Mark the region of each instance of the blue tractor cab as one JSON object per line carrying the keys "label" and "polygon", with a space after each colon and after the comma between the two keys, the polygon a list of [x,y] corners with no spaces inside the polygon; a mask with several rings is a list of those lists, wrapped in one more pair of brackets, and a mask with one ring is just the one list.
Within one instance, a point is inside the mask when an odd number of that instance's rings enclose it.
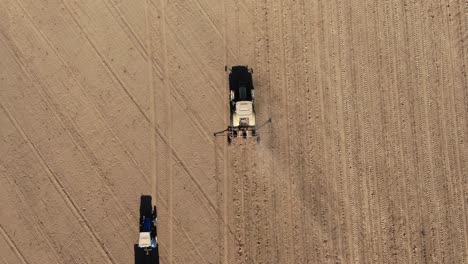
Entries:
{"label": "blue tractor cab", "polygon": [[135,264],[159,264],[159,253],[157,237],[157,215],[156,206],[152,206],[152,200],[151,196],[145,195],[140,196],[140,210],[139,237],[138,244],[134,244]]}

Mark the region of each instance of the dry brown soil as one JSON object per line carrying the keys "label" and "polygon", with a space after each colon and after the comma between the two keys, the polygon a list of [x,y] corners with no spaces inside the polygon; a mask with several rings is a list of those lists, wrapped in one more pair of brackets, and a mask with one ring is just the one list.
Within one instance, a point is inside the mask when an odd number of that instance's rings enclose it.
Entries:
{"label": "dry brown soil", "polygon": [[[0,0],[0,260],[4,263],[133,263],[133,244],[137,239],[139,194],[154,194],[159,211],[159,238],[162,263],[289,263],[468,263],[468,84],[467,80],[468,2],[461,0],[144,0]],[[260,142],[237,140],[229,147],[224,137],[213,137],[213,132],[226,128],[228,117],[228,85],[224,65],[246,64],[254,69]]]}

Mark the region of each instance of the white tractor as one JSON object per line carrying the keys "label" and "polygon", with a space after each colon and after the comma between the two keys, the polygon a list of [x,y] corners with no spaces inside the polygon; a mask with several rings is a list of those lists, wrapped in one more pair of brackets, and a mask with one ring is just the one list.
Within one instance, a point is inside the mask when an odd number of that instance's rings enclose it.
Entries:
{"label": "white tractor", "polygon": [[235,66],[231,68],[229,76],[230,102],[230,124],[226,130],[214,133],[215,136],[227,132],[227,137],[228,143],[231,143],[232,139],[236,137],[241,137],[245,139],[249,137],[257,137],[254,101],[255,94],[254,93],[254,88],[252,78],[252,71],[246,66]]}

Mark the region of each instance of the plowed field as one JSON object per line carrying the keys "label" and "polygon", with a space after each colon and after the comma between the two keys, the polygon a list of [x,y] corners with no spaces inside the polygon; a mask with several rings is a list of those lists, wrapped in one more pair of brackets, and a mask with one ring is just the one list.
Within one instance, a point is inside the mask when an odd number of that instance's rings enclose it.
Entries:
{"label": "plowed field", "polygon": [[[162,263],[221,263],[225,264],[256,263],[468,263],[468,5],[467,1],[363,0],[249,0],[0,0],[0,258],[3,263],[133,263],[133,246],[138,236],[139,195],[152,194],[158,207],[158,234]],[[228,81],[224,66],[247,65],[253,68],[260,141],[236,139],[229,147],[224,137],[214,137],[212,133],[224,129],[228,122]]]}

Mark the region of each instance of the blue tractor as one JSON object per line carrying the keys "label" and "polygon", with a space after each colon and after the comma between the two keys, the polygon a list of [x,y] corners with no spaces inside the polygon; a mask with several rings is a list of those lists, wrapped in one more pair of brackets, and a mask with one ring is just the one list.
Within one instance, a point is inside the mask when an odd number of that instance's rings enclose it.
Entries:
{"label": "blue tractor", "polygon": [[139,233],[139,237],[138,244],[134,244],[135,264],[159,264],[159,254],[157,236],[157,213],[156,206],[152,206],[152,197],[148,195],[142,195],[140,203],[140,212]]}

